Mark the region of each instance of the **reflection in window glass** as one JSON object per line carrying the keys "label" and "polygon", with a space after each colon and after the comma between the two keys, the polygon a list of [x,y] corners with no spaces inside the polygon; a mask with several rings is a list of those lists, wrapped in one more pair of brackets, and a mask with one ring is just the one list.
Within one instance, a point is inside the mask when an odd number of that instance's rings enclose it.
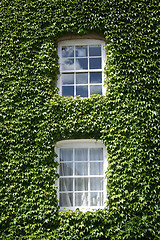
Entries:
{"label": "reflection in window glass", "polygon": [[101,46],[89,46],[89,56],[101,56]]}
{"label": "reflection in window glass", "polygon": [[90,88],[90,92],[91,96],[93,94],[102,94],[102,86],[98,85],[91,85]]}
{"label": "reflection in window glass", "polygon": [[74,87],[73,86],[69,87],[71,86],[63,86],[62,88],[62,92],[63,96],[74,96]]}
{"label": "reflection in window glass", "polygon": [[102,83],[102,73],[100,72],[91,72],[90,75],[90,83]]}
{"label": "reflection in window glass", "polygon": [[64,59],[62,64],[62,68],[63,72],[65,70],[74,70],[74,59]]}
{"label": "reflection in window glass", "polygon": [[72,73],[64,73],[66,74],[62,74],[62,81],[63,85],[74,84],[74,74]]}
{"label": "reflection in window glass", "polygon": [[66,47],[62,47],[62,57],[74,57],[74,47],[73,46],[70,46]]}
{"label": "reflection in window glass", "polygon": [[77,58],[76,61],[76,70],[84,70],[88,69],[88,59],[86,58]]}
{"label": "reflection in window glass", "polygon": [[87,46],[79,46],[77,47],[76,48],[76,57],[84,57],[88,56],[87,50]]}
{"label": "reflection in window glass", "polygon": [[88,73],[77,73],[76,76],[76,83],[79,84],[87,84],[88,82]]}
{"label": "reflection in window glass", "polygon": [[90,69],[101,69],[101,58],[90,58],[90,64],[89,65]]}
{"label": "reflection in window glass", "polygon": [[80,95],[82,97],[88,97],[88,86],[77,86],[76,89],[76,95]]}

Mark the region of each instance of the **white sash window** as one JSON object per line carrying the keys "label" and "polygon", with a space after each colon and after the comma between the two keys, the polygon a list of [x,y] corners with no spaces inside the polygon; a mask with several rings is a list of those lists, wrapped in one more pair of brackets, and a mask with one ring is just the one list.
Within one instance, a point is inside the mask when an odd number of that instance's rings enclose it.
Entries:
{"label": "white sash window", "polygon": [[103,208],[106,196],[105,197],[106,192],[105,190],[106,186],[105,179],[105,171],[107,163],[105,159],[105,148],[102,142],[93,140],[65,140],[57,143],[56,147],[56,151],[58,155],[59,169],[58,194],[59,202],[61,210],[65,209],[69,209],[74,210],[78,208],[82,210]]}
{"label": "white sash window", "polygon": [[79,95],[82,97],[88,97],[93,94],[105,94],[104,81],[104,68],[106,57],[104,46],[105,46],[105,42],[101,40],[85,39],[76,39],[74,40],[61,41],[59,44],[58,50],[60,69],[60,74],[59,79],[57,85],[59,89],[59,94],[62,96],[72,96]]}

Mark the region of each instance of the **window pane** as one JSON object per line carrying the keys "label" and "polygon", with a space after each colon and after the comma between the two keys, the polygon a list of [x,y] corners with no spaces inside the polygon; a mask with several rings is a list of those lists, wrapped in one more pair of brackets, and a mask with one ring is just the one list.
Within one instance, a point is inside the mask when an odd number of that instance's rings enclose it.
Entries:
{"label": "window pane", "polygon": [[94,148],[90,149],[90,161],[98,160],[96,161],[100,160],[103,160],[103,149],[101,148]]}
{"label": "window pane", "polygon": [[101,46],[89,46],[89,56],[101,56]]}
{"label": "window pane", "polygon": [[62,86],[62,95],[65,96],[74,96],[74,87],[72,86]]}
{"label": "window pane", "polygon": [[71,73],[65,73],[67,74],[62,74],[62,83],[63,85],[74,84],[74,74],[73,73],[69,74]]}
{"label": "window pane", "polygon": [[75,196],[75,205],[78,206],[88,206],[88,193],[76,193]]}
{"label": "window pane", "polygon": [[86,69],[84,70],[88,69],[88,59],[86,58],[79,58],[77,59],[76,60],[76,70],[83,70]]}
{"label": "window pane", "polygon": [[61,149],[60,150],[60,161],[73,161],[73,149],[72,148],[68,148],[68,149],[63,148]]}
{"label": "window pane", "polygon": [[88,159],[88,149],[83,149],[85,148],[81,149],[75,149],[75,161],[87,161]]}
{"label": "window pane", "polygon": [[90,64],[89,65],[90,69],[101,69],[101,58],[90,58],[89,61]]}
{"label": "window pane", "polygon": [[102,86],[100,85],[91,85],[90,88],[90,92],[91,96],[93,94],[102,94]]}
{"label": "window pane", "polygon": [[68,59],[63,59],[62,68],[62,70],[74,70],[74,59],[70,58]]}
{"label": "window pane", "polygon": [[104,201],[103,198],[103,193],[101,192],[92,192],[90,195],[90,202],[91,206],[103,206]]}
{"label": "window pane", "polygon": [[84,57],[88,56],[87,50],[87,46],[77,46],[76,49],[76,57]]}
{"label": "window pane", "polygon": [[92,72],[94,73],[90,73],[90,83],[102,83],[102,73],[100,72]]}
{"label": "window pane", "polygon": [[88,86],[77,86],[76,89],[76,95],[80,95],[82,97],[88,97]]}
{"label": "window pane", "polygon": [[82,175],[88,175],[88,163],[77,163],[76,161],[75,166],[75,175],[79,175],[77,176]]}
{"label": "window pane", "polygon": [[90,174],[93,175],[103,175],[103,163],[101,162],[91,162],[90,165]]}
{"label": "window pane", "polygon": [[66,162],[68,163],[61,163],[60,166],[60,176],[72,176],[73,174],[73,163],[70,163]]}
{"label": "window pane", "polygon": [[60,206],[63,207],[72,207],[73,205],[73,193],[60,193],[59,197],[60,197],[59,201],[60,199]]}
{"label": "window pane", "polygon": [[94,178],[90,178],[90,187],[91,191],[99,190],[103,190],[104,187],[102,186],[104,185],[103,182],[103,178],[93,177]]}
{"label": "window pane", "polygon": [[88,73],[77,73],[76,76],[76,84],[87,84],[88,82]]}
{"label": "window pane", "polygon": [[87,191],[88,189],[88,178],[76,178],[75,181],[75,190],[78,191]]}
{"label": "window pane", "polygon": [[60,191],[73,191],[73,179],[71,178],[60,178]]}
{"label": "window pane", "polygon": [[70,46],[66,47],[62,47],[62,57],[74,57],[74,47],[73,46]]}

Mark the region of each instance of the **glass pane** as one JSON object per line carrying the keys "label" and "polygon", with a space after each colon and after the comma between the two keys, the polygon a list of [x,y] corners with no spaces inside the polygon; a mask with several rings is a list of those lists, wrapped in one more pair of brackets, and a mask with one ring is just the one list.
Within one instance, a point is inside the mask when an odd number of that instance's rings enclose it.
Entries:
{"label": "glass pane", "polygon": [[89,63],[90,70],[91,69],[101,69],[101,58],[90,58]]}
{"label": "glass pane", "polygon": [[59,182],[60,180],[60,191],[73,191],[73,179],[71,178],[60,178]]}
{"label": "glass pane", "polygon": [[74,96],[74,87],[72,86],[63,86],[62,89],[62,96]]}
{"label": "glass pane", "polygon": [[62,66],[62,70],[74,70],[74,59],[70,58],[71,59],[63,59]]}
{"label": "glass pane", "polygon": [[77,163],[76,161],[75,166],[75,175],[79,175],[77,176],[82,175],[88,175],[88,163]]}
{"label": "glass pane", "polygon": [[88,86],[77,86],[76,89],[76,95],[80,95],[82,97],[88,97]]}
{"label": "glass pane", "polygon": [[75,193],[75,205],[78,206],[88,206],[88,193]]}
{"label": "glass pane", "polygon": [[70,46],[66,47],[62,47],[62,57],[74,57],[74,47],[73,46]]}
{"label": "glass pane", "polygon": [[66,148],[68,149],[63,148],[61,149],[60,150],[60,161],[73,161],[73,149],[71,148]]}
{"label": "glass pane", "polygon": [[73,174],[73,163],[70,163],[66,162],[68,163],[61,163],[60,166],[60,176],[72,176]]}
{"label": "glass pane", "polygon": [[103,198],[103,193],[101,192],[92,192],[90,195],[90,202],[91,206],[103,206],[104,201]]}
{"label": "glass pane", "polygon": [[73,205],[73,193],[60,193],[59,197],[60,199],[59,198],[60,202],[60,206],[63,207],[72,207]]}
{"label": "glass pane", "polygon": [[94,73],[90,73],[90,83],[102,83],[102,73],[100,72],[92,72]]}
{"label": "glass pane", "polygon": [[97,161],[101,160],[102,162],[103,158],[103,148],[94,148],[90,149],[90,161],[92,161],[97,160]]}
{"label": "glass pane", "polygon": [[74,74],[72,73],[65,73],[67,74],[62,74],[62,83],[63,85],[74,84]]}
{"label": "glass pane", "polygon": [[86,58],[79,58],[77,59],[76,60],[76,70],[81,70],[86,69],[84,70],[88,69],[88,59]]}
{"label": "glass pane", "polygon": [[85,148],[81,149],[75,149],[75,161],[87,161],[88,159],[88,149],[83,149]]}
{"label": "glass pane", "polygon": [[88,82],[88,73],[77,73],[76,76],[76,84],[87,84]]}
{"label": "glass pane", "polygon": [[99,190],[103,190],[104,186],[103,188],[104,183],[103,185],[104,179],[105,178],[96,177],[92,177],[94,178],[90,178],[90,187],[91,191]]}
{"label": "glass pane", "polygon": [[89,46],[89,56],[101,56],[101,46],[97,46],[99,45],[95,46]]}
{"label": "glass pane", "polygon": [[84,57],[88,56],[87,50],[87,46],[77,46],[76,49],[76,57]]}
{"label": "glass pane", "polygon": [[102,86],[100,85],[91,85],[90,88],[90,92],[91,96],[93,94],[101,94],[102,96]]}
{"label": "glass pane", "polygon": [[91,162],[90,165],[90,174],[93,175],[103,175],[103,162]]}
{"label": "glass pane", "polygon": [[75,190],[78,191],[87,191],[88,189],[88,178],[76,178],[75,181]]}

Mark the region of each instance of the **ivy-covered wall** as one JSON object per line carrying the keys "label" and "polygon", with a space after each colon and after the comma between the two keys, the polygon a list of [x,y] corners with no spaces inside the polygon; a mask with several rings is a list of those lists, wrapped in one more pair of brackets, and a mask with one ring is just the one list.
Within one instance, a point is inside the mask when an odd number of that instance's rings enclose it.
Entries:
{"label": "ivy-covered wall", "polygon": [[[1,121],[0,200],[0,239],[102,239],[130,239],[160,239],[160,201],[159,180],[160,175],[159,152],[159,101],[158,63],[159,57],[158,26],[159,22],[158,13],[158,0],[153,0],[65,0],[2,0],[0,4],[1,23],[0,27],[1,45],[0,43],[1,56],[0,61]],[[54,146],[57,141],[72,138],[90,138],[101,139],[107,147],[109,166],[106,176],[107,182],[108,199],[105,209],[92,212],[82,213],[78,211],[72,212],[58,212],[58,205],[55,185],[57,164],[54,160]],[[84,35],[89,33],[103,34],[107,41],[106,50],[107,48],[106,78],[105,82],[107,89],[106,96],[100,96],[96,95],[88,99],[84,99],[58,96],[56,87],[56,83],[58,71],[57,40],[67,35]]]}

